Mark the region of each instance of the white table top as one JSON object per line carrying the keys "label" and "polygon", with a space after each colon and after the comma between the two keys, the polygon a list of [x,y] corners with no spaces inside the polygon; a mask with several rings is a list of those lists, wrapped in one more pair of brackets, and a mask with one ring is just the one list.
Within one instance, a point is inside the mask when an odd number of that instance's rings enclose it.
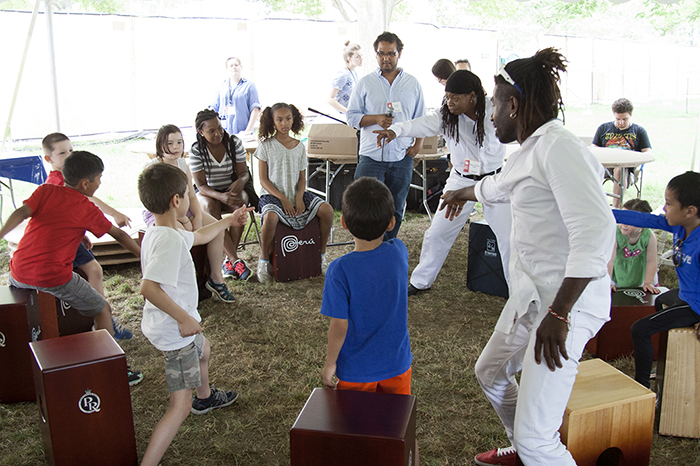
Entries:
{"label": "white table top", "polygon": [[[651,152],[640,152],[616,148],[603,148],[589,145],[589,149],[602,165],[608,168],[625,167],[630,168],[637,167],[655,160]],[[506,144],[506,160],[516,151],[521,147],[516,143]]]}
{"label": "white table top", "polygon": [[[319,154],[311,154],[307,153],[307,158],[312,159],[320,159],[325,161],[329,161],[335,164],[357,164],[357,155]],[[449,154],[448,150],[445,148],[440,148],[437,153],[431,154],[425,154],[419,153],[414,157],[414,161],[433,160],[439,159]]]}

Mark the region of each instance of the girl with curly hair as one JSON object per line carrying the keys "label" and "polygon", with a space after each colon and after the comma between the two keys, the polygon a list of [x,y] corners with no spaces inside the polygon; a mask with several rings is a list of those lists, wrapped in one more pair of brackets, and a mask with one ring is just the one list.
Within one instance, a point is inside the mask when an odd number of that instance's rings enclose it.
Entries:
{"label": "girl with curly hair", "polygon": [[306,191],[306,181],[307,159],[304,145],[290,134],[298,135],[304,127],[303,117],[295,106],[284,103],[278,103],[262,111],[259,132],[260,143],[254,155],[259,161],[259,173],[262,190],[259,205],[262,217],[261,250],[257,271],[259,282],[267,282],[272,278],[268,268],[270,251],[274,238],[276,228],[279,221],[296,230],[302,230],[315,216],[319,216],[321,236],[322,269],[324,273],[327,266],[325,255],[326,244],[330,235],[334,214],[332,207],[313,194]]}

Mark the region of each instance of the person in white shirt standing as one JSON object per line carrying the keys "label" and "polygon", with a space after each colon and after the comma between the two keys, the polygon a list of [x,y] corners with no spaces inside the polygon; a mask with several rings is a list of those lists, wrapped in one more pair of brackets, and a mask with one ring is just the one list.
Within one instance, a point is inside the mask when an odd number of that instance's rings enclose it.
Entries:
{"label": "person in white shirt standing", "polygon": [[[494,331],[475,366],[477,379],[503,424],[512,447],[499,448],[477,455],[475,462],[480,465],[571,466],[577,464],[561,441],[558,432],[578,369],[578,363],[586,344],[609,318],[610,300],[610,280],[606,271],[615,235],[615,224],[602,187],[603,168],[579,138],[563,128],[556,116],[563,105],[558,85],[560,72],[566,71],[565,59],[555,48],[537,51],[533,57],[515,60],[506,65],[495,78],[493,121],[502,144],[518,140],[522,147],[510,156],[502,172],[485,178],[473,186],[445,193],[441,208],[449,219],[463,211],[466,202],[477,200],[486,205],[510,201],[512,213],[510,295]],[[514,376],[522,370],[519,386]]]}
{"label": "person in white shirt standing", "polygon": [[[445,83],[445,97],[440,111],[433,112],[411,121],[393,124],[388,130],[378,130],[377,145],[402,137],[426,137],[443,134],[454,165],[444,188],[445,192],[475,185],[478,180],[501,171],[506,150],[496,137],[493,123],[488,119],[492,112],[492,104],[487,99],[479,77],[467,70],[458,70],[450,74]],[[419,264],[415,268],[411,276],[408,289],[409,297],[431,288],[457,236],[470,216],[464,215],[452,221],[436,214],[424,236]],[[509,203],[484,206],[484,215],[496,235],[505,277],[507,282],[510,251],[511,214]],[[470,201],[466,208],[471,209],[474,203]]]}

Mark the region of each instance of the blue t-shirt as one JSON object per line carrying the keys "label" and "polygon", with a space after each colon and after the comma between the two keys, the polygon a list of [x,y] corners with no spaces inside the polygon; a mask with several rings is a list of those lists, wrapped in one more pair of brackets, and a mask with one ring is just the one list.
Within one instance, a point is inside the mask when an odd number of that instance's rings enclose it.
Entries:
{"label": "blue t-shirt", "polygon": [[229,134],[234,135],[245,130],[249,122],[251,114],[254,108],[261,108],[257,88],[253,83],[241,77],[241,79],[232,90],[228,79],[224,80],[220,85],[216,95],[212,102],[211,107],[218,112],[223,127]]}
{"label": "blue t-shirt", "polygon": [[683,240],[681,248],[681,263],[676,268],[679,284],[679,298],[688,303],[693,311],[700,315],[700,227],[693,230],[685,239],[685,228],[681,226],[670,226],[664,216],[656,215],[628,210],[619,210],[613,209],[613,213],[617,222],[633,226],[665,230],[673,233],[674,245]]}
{"label": "blue t-shirt", "polygon": [[371,251],[351,252],[335,260],[330,264],[326,274],[321,313],[326,316],[348,320],[348,331],[337,361],[336,375],[343,381],[361,383],[382,381],[402,374],[410,368],[412,360],[407,322],[408,252],[404,242],[393,238]]}

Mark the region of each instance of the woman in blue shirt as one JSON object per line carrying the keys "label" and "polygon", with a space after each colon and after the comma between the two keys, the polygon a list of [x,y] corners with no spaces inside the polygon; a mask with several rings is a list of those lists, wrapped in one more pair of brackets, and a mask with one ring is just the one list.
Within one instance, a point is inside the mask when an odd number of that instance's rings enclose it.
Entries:
{"label": "woman in blue shirt", "polygon": [[349,100],[353,89],[358,79],[354,68],[362,65],[362,56],[360,52],[360,45],[347,41],[343,50],[343,58],[345,62],[345,67],[337,75],[332,82],[332,87],[330,95],[327,100],[330,105],[341,113],[346,113]]}

